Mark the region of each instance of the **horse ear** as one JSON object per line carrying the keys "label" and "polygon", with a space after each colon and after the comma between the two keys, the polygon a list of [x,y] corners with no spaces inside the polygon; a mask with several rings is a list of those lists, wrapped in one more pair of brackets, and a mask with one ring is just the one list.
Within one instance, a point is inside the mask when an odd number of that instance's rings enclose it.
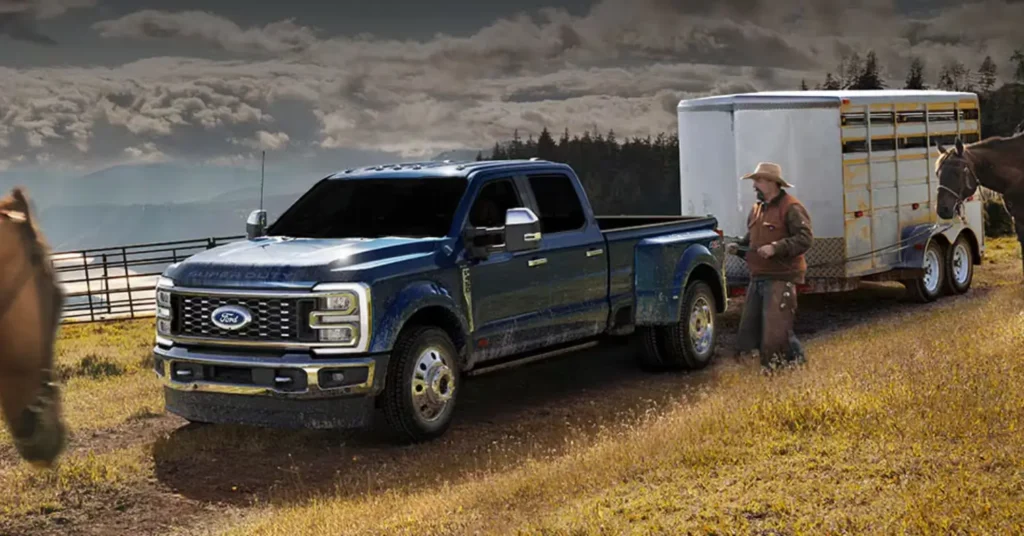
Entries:
{"label": "horse ear", "polygon": [[940,153],[946,153],[947,151],[947,146],[946,148],[943,144],[939,143],[938,145],[937,143],[937,148]]}
{"label": "horse ear", "polygon": [[11,193],[11,197],[14,201],[14,205],[13,209],[25,215],[26,219],[31,221],[33,216],[31,206],[28,196],[21,187],[14,187]]}
{"label": "horse ear", "polygon": [[955,141],[955,146],[956,152],[958,156],[962,156],[964,151],[964,146],[962,141],[958,136]]}

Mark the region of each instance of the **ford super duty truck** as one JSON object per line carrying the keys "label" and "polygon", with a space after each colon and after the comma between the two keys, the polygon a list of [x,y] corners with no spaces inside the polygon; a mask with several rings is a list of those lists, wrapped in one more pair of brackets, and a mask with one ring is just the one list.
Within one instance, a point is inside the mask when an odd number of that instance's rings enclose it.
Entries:
{"label": "ford super duty truck", "polygon": [[324,428],[365,427],[379,407],[394,430],[407,440],[420,441],[446,432],[465,377],[592,346],[615,337],[635,336],[640,364],[648,369],[703,368],[715,354],[717,315],[725,310],[724,248],[713,216],[595,216],[579,179],[568,165],[535,160],[525,161],[440,162],[410,163],[344,171],[321,179],[268,227],[265,210],[253,211],[246,223],[248,239],[214,248],[167,267],[157,285],[155,371],[163,385],[166,410],[193,422]]}

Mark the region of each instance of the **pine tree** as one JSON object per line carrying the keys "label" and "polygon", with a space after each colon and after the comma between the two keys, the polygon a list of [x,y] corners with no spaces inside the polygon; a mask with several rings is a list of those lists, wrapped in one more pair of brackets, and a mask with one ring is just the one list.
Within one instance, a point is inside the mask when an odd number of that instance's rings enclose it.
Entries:
{"label": "pine tree", "polygon": [[806,91],[809,90],[807,83],[805,79],[802,79],[801,82],[800,88],[802,91]]}
{"label": "pine tree", "polygon": [[546,127],[544,127],[537,141],[536,146],[537,157],[543,160],[556,160],[556,148],[555,141]]}
{"label": "pine tree", "polygon": [[1024,83],[1024,52],[1020,49],[1015,49],[1013,55],[1011,56],[1011,60],[1015,65],[1014,80],[1019,83]]}
{"label": "pine tree", "polygon": [[974,87],[972,72],[961,62],[956,59],[944,65],[940,77],[940,88],[953,91],[973,91]]}
{"label": "pine tree", "polygon": [[484,160],[482,153],[482,151],[478,151],[478,152],[475,159],[476,161],[480,161]]}
{"label": "pine tree", "polygon": [[982,92],[987,93],[991,92],[995,85],[997,80],[997,67],[991,57],[992,56],[986,56],[978,71],[979,79],[979,87]]}
{"label": "pine tree", "polygon": [[851,89],[870,90],[879,90],[884,89],[884,84],[881,78],[876,54],[873,50],[868,52],[867,56],[862,69],[856,81],[851,87]]}
{"label": "pine tree", "polygon": [[862,61],[859,53],[854,52],[848,56],[845,56],[840,63],[839,72],[841,88],[850,88],[857,82],[863,70]]}
{"label": "pine tree", "polygon": [[904,89],[917,90],[922,90],[927,89],[924,83],[924,61],[918,57],[914,57],[911,62],[908,74],[906,78]]}
{"label": "pine tree", "polygon": [[837,90],[841,89],[842,85],[840,81],[834,77],[830,71],[826,75],[823,87],[823,89],[828,90]]}

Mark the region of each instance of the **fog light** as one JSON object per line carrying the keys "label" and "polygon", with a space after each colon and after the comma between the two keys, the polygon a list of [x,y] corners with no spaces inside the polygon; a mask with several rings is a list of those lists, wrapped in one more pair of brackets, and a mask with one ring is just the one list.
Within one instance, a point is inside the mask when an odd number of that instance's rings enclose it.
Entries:
{"label": "fog light", "polygon": [[157,329],[159,333],[165,334],[169,334],[171,330],[171,321],[166,319],[157,319]]}
{"label": "fog light", "polygon": [[318,330],[320,334],[320,340],[324,342],[347,343],[351,343],[355,342],[357,334],[355,326],[351,325],[344,325],[336,327],[328,328]]}

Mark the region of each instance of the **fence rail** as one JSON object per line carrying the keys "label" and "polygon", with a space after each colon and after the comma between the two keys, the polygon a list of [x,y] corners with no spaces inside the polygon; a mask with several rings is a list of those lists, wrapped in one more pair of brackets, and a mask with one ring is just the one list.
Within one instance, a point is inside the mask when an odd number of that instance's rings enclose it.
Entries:
{"label": "fence rail", "polygon": [[52,253],[51,258],[55,271],[66,292],[66,300],[62,315],[63,322],[92,322],[108,320],[153,317],[156,311],[155,290],[157,280],[167,266],[213,247],[244,238],[243,235],[119,246]]}

